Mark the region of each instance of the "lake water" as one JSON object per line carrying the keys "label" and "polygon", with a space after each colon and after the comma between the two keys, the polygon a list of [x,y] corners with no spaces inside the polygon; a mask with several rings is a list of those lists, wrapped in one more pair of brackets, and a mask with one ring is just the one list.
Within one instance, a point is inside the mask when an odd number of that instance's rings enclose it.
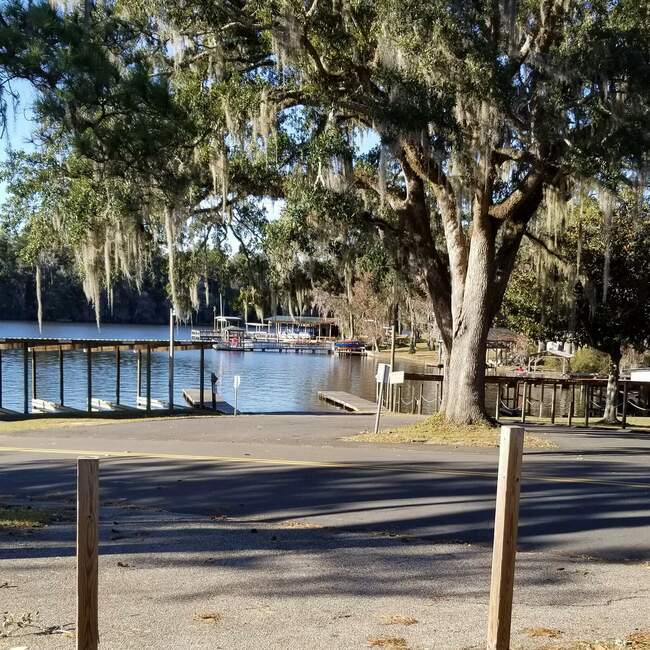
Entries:
{"label": "lake water", "polygon": [[[267,412],[339,410],[318,400],[318,390],[341,390],[374,400],[376,360],[369,357],[340,357],[324,354],[218,351],[205,349],[206,388],[210,386],[210,373],[214,372],[220,379],[217,391],[230,403],[234,403],[233,377],[240,374],[239,406],[242,411]],[[167,339],[169,327],[138,325],[103,325],[99,331],[93,323],[45,323],[40,334],[36,322],[0,321],[0,337],[46,337],[72,339]],[[2,403],[5,408],[23,411],[23,358],[21,350],[7,350],[2,353]],[[80,350],[64,352],[65,405],[86,409],[86,355]],[[113,352],[93,353],[93,397],[115,400],[115,357]],[[199,387],[199,351],[177,351],[175,359],[175,403],[184,404],[182,389]],[[37,397],[58,402],[58,352],[37,352]],[[136,352],[121,352],[121,402],[127,405],[136,405]],[[152,352],[152,398],[166,400],[168,395],[168,358],[166,352]],[[176,339],[190,339],[190,330],[187,326],[176,329]],[[422,367],[398,362],[397,369],[416,370]],[[143,369],[143,394],[146,375]]]}

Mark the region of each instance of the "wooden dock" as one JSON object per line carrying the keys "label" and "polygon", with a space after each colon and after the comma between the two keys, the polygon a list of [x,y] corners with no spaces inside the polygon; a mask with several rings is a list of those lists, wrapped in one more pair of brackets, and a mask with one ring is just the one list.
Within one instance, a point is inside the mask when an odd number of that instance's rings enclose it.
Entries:
{"label": "wooden dock", "polygon": [[322,400],[358,414],[375,414],[377,406],[374,402],[364,399],[350,393],[342,391],[319,391],[318,396]]}
{"label": "wooden dock", "polygon": [[[201,390],[198,388],[185,388],[182,392],[184,398],[188,404],[194,408],[201,408]],[[215,394],[215,410],[220,413],[226,415],[234,415],[234,407],[230,404],[219,394]],[[203,389],[203,409],[213,410],[212,394],[210,389]]]}

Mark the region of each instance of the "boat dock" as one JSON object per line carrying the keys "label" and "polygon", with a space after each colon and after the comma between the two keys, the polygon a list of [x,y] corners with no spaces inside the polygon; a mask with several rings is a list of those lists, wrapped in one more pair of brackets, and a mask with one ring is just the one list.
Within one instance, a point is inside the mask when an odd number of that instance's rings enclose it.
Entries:
{"label": "boat dock", "polygon": [[[121,356],[125,351],[137,354],[136,389],[138,408],[148,411],[165,409],[171,412],[187,409],[184,405],[174,406],[174,354],[186,350],[199,350],[198,378],[201,388],[205,382],[205,349],[211,349],[211,345],[205,341],[149,339],[130,340],[118,339],[89,339],[77,340],[48,337],[0,337],[0,415],[15,417],[21,412],[6,409],[2,402],[3,362],[3,350],[20,350],[22,354],[22,382],[23,404],[22,415],[27,415],[31,412],[42,414],[83,413],[137,410],[121,403],[122,380],[121,375]],[[70,408],[65,402],[64,359],[65,351],[80,350],[86,355],[86,409]],[[113,352],[115,361],[115,379],[114,398],[109,399],[93,397],[93,353]],[[58,353],[58,399],[54,400],[38,398],[38,363],[41,353]],[[152,398],[152,352],[166,351],[170,362],[168,366],[169,400]]]}
{"label": "boat dock", "polygon": [[375,414],[377,406],[375,403],[344,391],[319,391],[318,395],[320,399],[349,411],[360,414]]}
{"label": "boat dock", "polygon": [[182,391],[184,398],[191,407],[196,408],[214,410],[224,415],[230,415],[234,414],[234,407],[229,403],[220,395],[216,393],[214,395],[214,404],[211,390],[205,389],[201,390],[197,388],[187,388]]}

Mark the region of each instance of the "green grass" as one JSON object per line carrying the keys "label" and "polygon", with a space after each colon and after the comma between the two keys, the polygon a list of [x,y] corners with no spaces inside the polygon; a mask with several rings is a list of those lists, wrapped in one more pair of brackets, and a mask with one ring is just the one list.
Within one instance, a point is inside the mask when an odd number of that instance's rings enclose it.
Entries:
{"label": "green grass", "polygon": [[[376,434],[368,432],[342,438],[349,441],[379,443],[423,443],[453,446],[484,447],[497,447],[500,439],[500,428],[490,426],[486,423],[467,425],[454,424],[446,421],[440,413],[424,419],[404,426],[381,430]],[[526,432],[525,437],[525,448],[554,448],[556,445],[546,438]]]}
{"label": "green grass", "polygon": [[51,523],[70,520],[72,518],[72,514],[60,509],[32,508],[28,506],[12,506],[0,505],[0,529],[29,529],[40,528]]}

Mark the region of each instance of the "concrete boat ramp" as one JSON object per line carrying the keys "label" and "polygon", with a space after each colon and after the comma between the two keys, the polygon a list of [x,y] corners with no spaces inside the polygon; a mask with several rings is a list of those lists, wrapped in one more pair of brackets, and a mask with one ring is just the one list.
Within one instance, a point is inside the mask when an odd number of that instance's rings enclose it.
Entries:
{"label": "concrete boat ramp", "polygon": [[377,407],[375,403],[344,391],[319,391],[318,395],[320,399],[334,405],[349,411],[360,414],[374,414]]}

